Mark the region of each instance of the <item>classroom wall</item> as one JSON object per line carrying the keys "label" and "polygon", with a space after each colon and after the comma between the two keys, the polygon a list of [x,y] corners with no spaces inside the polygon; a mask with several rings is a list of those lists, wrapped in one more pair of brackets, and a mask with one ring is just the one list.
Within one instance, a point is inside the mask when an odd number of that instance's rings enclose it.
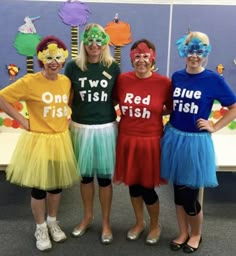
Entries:
{"label": "classroom wall", "polygon": [[[133,41],[145,37],[156,43],[158,57],[157,64],[160,73],[170,76],[176,70],[184,67],[184,60],[179,58],[175,44],[176,40],[185,34],[189,30],[199,30],[205,32],[210,36],[212,47],[212,52],[209,57],[208,68],[215,70],[217,65],[221,63],[225,66],[224,77],[236,92],[235,72],[236,68],[234,61],[235,56],[234,51],[236,43],[236,29],[235,22],[236,4],[229,5],[230,1],[221,1],[215,5],[215,1],[154,1],[149,0],[145,1],[100,1],[81,1],[87,4],[91,11],[91,15],[86,22],[97,22],[104,26],[109,22],[113,20],[116,12],[121,20],[130,24],[132,32]],[[0,89],[11,83],[5,65],[11,63],[13,63],[20,67],[18,78],[26,74],[26,57],[17,53],[13,45],[18,27],[24,23],[24,16],[40,16],[40,19],[34,23],[38,33],[43,36],[53,34],[63,39],[70,49],[70,27],[64,24],[61,20],[58,14],[58,10],[65,1],[36,1],[2,0],[0,10]],[[129,51],[131,44],[122,47],[121,55],[121,66],[123,72],[131,69],[129,57]],[[38,70],[36,58],[33,65],[36,72]],[[83,30],[84,26],[80,26],[79,33]]]}

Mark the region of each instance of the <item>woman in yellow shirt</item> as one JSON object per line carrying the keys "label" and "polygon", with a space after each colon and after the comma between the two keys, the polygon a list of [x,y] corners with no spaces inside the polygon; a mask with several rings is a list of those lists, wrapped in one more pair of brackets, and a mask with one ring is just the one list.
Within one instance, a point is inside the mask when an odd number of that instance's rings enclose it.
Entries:
{"label": "woman in yellow shirt", "polygon": [[[59,39],[53,36],[49,36],[44,38],[37,47],[37,53],[39,65],[43,71],[33,74],[28,74],[18,80],[0,91],[0,109],[1,109],[21,124],[25,130],[22,132],[10,163],[6,170],[7,180],[18,185],[32,188],[31,195],[31,206],[36,225],[35,237],[36,239],[36,247],[41,251],[49,250],[52,246],[49,236],[49,232],[53,241],[60,242],[66,239],[66,236],[59,226],[56,217],[58,211],[62,189],[73,185],[79,178],[76,169],[76,162],[74,156],[68,128],[68,118],[71,112],[70,108],[68,104],[71,86],[70,81],[67,77],[59,73],[63,66],[68,55],[67,49],[64,43]],[[25,101],[28,110],[29,118],[27,119],[13,108],[12,104],[20,100]],[[48,212],[47,221],[45,218],[46,204]]]}

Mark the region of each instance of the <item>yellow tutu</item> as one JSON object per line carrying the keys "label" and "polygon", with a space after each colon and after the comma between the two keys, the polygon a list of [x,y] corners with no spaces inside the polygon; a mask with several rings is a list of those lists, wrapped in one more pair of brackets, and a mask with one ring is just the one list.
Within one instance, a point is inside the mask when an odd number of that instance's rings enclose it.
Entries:
{"label": "yellow tutu", "polygon": [[51,190],[53,189],[70,187],[75,183],[79,181],[78,171],[76,167],[76,163],[69,132],[68,130],[62,133],[52,134],[46,134],[24,131],[20,137],[12,158],[10,163],[6,170],[7,178],[10,182],[23,186],[38,188],[44,190]]}

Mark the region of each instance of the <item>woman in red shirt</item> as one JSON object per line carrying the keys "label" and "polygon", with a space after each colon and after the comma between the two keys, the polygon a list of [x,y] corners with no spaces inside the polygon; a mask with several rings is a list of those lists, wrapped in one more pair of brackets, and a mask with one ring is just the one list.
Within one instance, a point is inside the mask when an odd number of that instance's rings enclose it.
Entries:
{"label": "woman in red shirt", "polygon": [[134,71],[122,74],[119,76],[115,90],[114,98],[118,101],[121,112],[121,117],[118,134],[116,158],[116,165],[114,179],[115,183],[123,183],[129,186],[129,191],[132,205],[134,210],[136,221],[135,225],[128,231],[127,237],[130,241],[138,239],[144,229],[145,225],[143,210],[143,202],[146,206],[150,217],[150,226],[148,235],[146,239],[146,244],[156,244],[160,238],[161,230],[159,223],[159,199],[154,187],[166,182],[160,178],[160,142],[163,132],[163,128],[162,117],[163,113],[172,108],[171,85],[170,79],[154,72],[153,68],[154,66],[156,57],[155,52],[155,46],[149,40],[143,39],[134,43],[131,49],[130,56]]}

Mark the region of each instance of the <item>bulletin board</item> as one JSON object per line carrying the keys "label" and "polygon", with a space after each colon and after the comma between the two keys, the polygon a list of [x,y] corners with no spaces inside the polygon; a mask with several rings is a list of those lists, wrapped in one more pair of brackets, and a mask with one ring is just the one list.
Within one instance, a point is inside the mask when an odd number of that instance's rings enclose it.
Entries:
{"label": "bulletin board", "polygon": [[[175,43],[178,39],[190,30],[197,30],[202,31],[208,34],[210,38],[212,47],[212,51],[209,57],[207,68],[215,70],[218,64],[222,63],[224,66],[224,77],[236,93],[236,81],[235,77],[236,66],[234,62],[236,55],[235,49],[236,41],[236,30],[235,21],[236,5],[191,5],[147,4],[129,4],[95,3],[85,2],[86,6],[90,9],[91,13],[87,20],[87,23],[94,22],[98,23],[105,27],[108,23],[114,19],[117,12],[120,20],[126,22],[130,25],[132,34],[132,42],[124,46],[121,50],[121,68],[123,72],[132,69],[129,56],[129,51],[132,43],[137,40],[143,38],[147,38],[155,43],[157,50],[157,62],[158,72],[165,75],[171,76],[173,72],[184,67],[184,60],[179,58]],[[26,16],[41,17],[34,22],[38,35],[44,36],[54,34],[63,40],[70,50],[70,27],[64,23],[58,15],[58,11],[65,2],[39,1],[12,1],[2,0],[0,11],[0,54],[1,58],[0,67],[0,89],[11,83],[5,65],[13,63],[20,67],[20,71],[16,78],[18,78],[26,74],[25,56],[19,55],[14,47],[14,42],[17,32],[18,27],[22,25]],[[34,64],[35,72],[39,70],[36,58]],[[79,29],[79,36],[85,27],[82,25]],[[110,50],[114,51],[113,46]]]}
{"label": "bulletin board", "polygon": [[[14,42],[18,27],[24,23],[24,17],[29,16],[35,17],[40,16],[40,19],[36,20],[34,24],[38,34],[42,36],[54,35],[62,39],[70,50],[70,40],[71,36],[70,27],[63,22],[58,14],[58,10],[60,9],[64,2],[16,1],[10,1],[2,0],[0,10],[0,54],[1,58],[0,69],[0,89],[6,86],[10,83],[9,76],[5,67],[6,64],[13,63],[20,67],[20,71],[16,78],[18,78],[26,74],[26,60],[25,56],[19,55],[14,48]],[[84,3],[89,7],[91,14],[88,18],[87,23],[95,22],[105,27],[110,22],[114,19],[115,14],[118,13],[120,20],[129,23],[131,28],[133,42],[142,38],[147,38],[155,43],[157,48],[158,56],[157,66],[162,74],[166,74],[167,64],[168,41],[170,6],[168,5],[123,4],[101,3]],[[131,43],[121,48],[121,67],[122,71],[127,71],[132,69],[129,56],[129,52]],[[36,58],[34,56],[34,70],[37,71],[39,70]],[[85,27],[82,25],[79,29],[79,36]],[[111,47],[112,53],[115,49]]]}

